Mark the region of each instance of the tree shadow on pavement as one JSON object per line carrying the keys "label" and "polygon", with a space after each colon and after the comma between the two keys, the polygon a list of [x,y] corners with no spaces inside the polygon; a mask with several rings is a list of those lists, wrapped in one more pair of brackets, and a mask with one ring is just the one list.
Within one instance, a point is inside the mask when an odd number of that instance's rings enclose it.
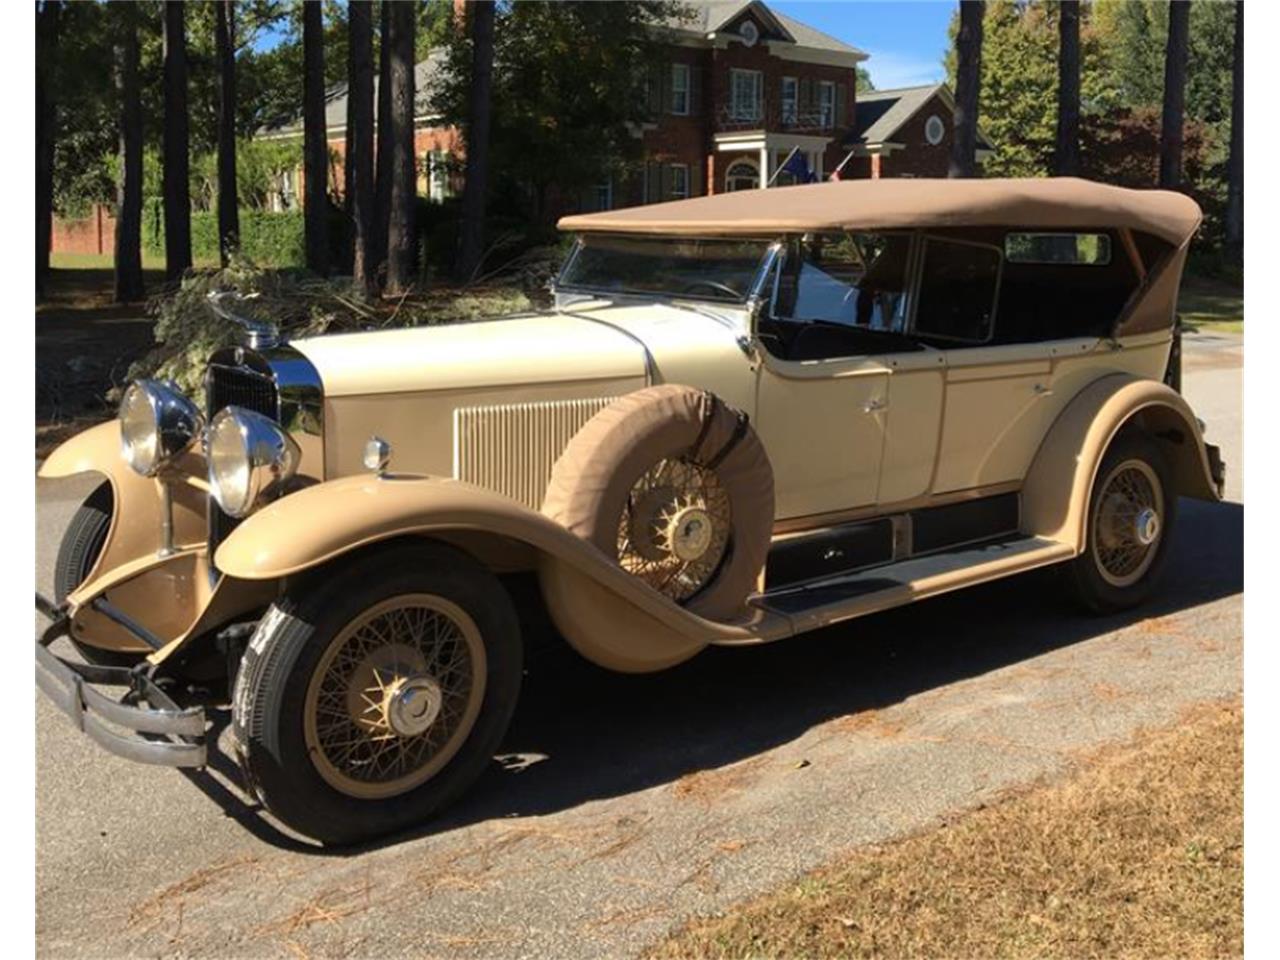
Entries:
{"label": "tree shadow on pavement", "polygon": [[[525,639],[532,647],[519,706],[496,764],[450,812],[414,831],[360,847],[329,851],[300,844],[276,830],[223,786],[212,792],[201,782],[208,775],[194,774],[191,779],[258,836],[275,845],[339,855],[350,855],[493,819],[547,814],[671,782],[692,771],[725,766],[794,740],[814,726],[845,715],[887,707],[915,695],[1067,647],[1153,617],[1165,616],[1243,591],[1243,505],[1236,503],[1211,504],[1183,499],[1163,582],[1155,598],[1139,609],[1107,618],[1084,615],[1067,597],[1054,569],[1037,571],[841,624],[786,641],[756,647],[710,648],[686,664],[657,674],[634,676],[611,673],[586,662],[545,627]],[[225,756],[222,774],[239,776]],[[241,802],[238,813],[226,805]]]}

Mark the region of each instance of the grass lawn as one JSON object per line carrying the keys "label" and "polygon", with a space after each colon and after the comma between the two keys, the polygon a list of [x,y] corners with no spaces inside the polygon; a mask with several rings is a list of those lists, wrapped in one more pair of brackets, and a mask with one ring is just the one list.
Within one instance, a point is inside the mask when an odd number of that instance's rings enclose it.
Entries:
{"label": "grass lawn", "polygon": [[1244,310],[1243,292],[1239,287],[1215,280],[1188,275],[1183,280],[1178,303],[1178,311],[1186,325],[1194,329],[1206,329],[1220,332],[1243,333]]}
{"label": "grass lawn", "polygon": [[[52,253],[50,263],[54,270],[101,270],[114,271],[114,258],[112,254],[88,254]],[[162,275],[165,265],[164,256],[156,256],[143,252],[143,269],[147,272],[155,272]],[[195,267],[214,267],[218,265],[216,261],[196,262]]]}
{"label": "grass lawn", "polygon": [[849,957],[1223,957],[1243,954],[1243,906],[1242,707],[1238,704],[1206,704],[1177,724],[1096,756],[1071,780],[1016,795],[928,832],[865,851],[718,918],[695,922],[651,952],[656,957],[836,956]]}

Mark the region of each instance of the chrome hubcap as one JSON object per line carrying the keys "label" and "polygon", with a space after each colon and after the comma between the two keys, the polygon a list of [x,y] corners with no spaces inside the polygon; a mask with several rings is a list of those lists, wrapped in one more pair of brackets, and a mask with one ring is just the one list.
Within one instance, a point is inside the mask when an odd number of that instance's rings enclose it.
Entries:
{"label": "chrome hubcap", "polygon": [[713,526],[711,518],[706,510],[698,506],[689,506],[678,511],[670,520],[666,534],[670,552],[683,561],[690,562],[702,558],[712,543]]}
{"label": "chrome hubcap", "polygon": [[1159,517],[1153,508],[1143,508],[1137,515],[1135,519],[1135,537],[1143,546],[1148,546],[1155,542],[1159,534]]}
{"label": "chrome hubcap", "polygon": [[382,707],[386,724],[393,732],[402,737],[412,737],[426,732],[439,716],[443,703],[443,694],[440,684],[429,675],[397,679],[387,691]]}

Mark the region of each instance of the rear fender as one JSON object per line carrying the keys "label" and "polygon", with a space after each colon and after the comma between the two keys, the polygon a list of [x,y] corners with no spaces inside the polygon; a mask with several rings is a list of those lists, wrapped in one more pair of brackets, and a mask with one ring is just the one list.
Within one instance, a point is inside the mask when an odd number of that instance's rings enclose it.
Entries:
{"label": "rear fender", "polygon": [[1221,498],[1213,479],[1199,422],[1183,397],[1163,383],[1126,374],[1112,374],[1100,378],[1081,390],[1062,411],[1044,438],[1027,475],[1022,494],[1022,532],[1068,543],[1079,552],[1085,548],[1089,499],[1100,463],[1113,439],[1126,427],[1137,427],[1160,442],[1173,475],[1175,491],[1180,495],[1215,501]]}
{"label": "rear fender", "polygon": [[216,564],[224,573],[246,580],[282,580],[335,561],[355,550],[395,538],[429,536],[455,543],[496,569],[529,566],[536,568],[550,615],[561,633],[585,657],[607,668],[631,673],[662,669],[692,657],[709,643],[747,642],[786,634],[790,624],[776,617],[753,612],[736,624],[713,622],[694,615],[623,570],[595,547],[550,519],[500,495],[455,480],[427,477],[357,475],[324,482],[291,494],[256,512],[235,529],[217,551]]}

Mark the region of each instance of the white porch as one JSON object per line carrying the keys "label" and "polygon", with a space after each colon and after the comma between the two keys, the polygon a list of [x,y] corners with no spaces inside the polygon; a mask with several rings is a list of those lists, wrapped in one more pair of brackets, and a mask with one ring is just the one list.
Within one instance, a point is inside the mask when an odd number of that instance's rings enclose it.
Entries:
{"label": "white porch", "polygon": [[[809,169],[815,173],[820,182],[825,174],[823,167],[825,152],[833,137],[769,132],[755,130],[716,133],[714,139],[716,152],[729,153],[745,152],[754,154],[754,160],[758,173],[758,188],[766,188],[778,167],[795,148],[806,157]],[[716,192],[730,189],[727,183],[716,185]]]}

